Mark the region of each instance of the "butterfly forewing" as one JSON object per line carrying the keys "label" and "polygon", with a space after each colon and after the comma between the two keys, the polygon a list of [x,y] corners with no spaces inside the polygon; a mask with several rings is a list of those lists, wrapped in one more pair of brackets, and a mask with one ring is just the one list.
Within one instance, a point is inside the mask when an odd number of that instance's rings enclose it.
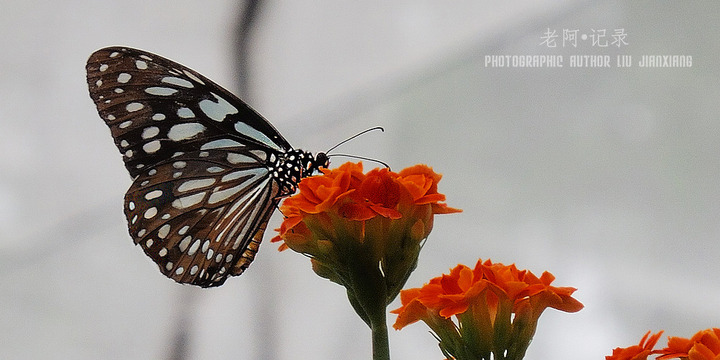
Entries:
{"label": "butterfly forewing", "polygon": [[221,285],[229,276],[241,274],[254,258],[267,223],[280,198],[293,191],[300,177],[308,175],[307,170],[315,167],[309,154],[292,148],[270,123],[236,97],[197,72],[157,55],[129,48],[113,47],[99,50],[92,54],[86,66],[90,95],[107,125],[134,181],[125,197],[125,211],[131,236],[156,263],[165,275],[179,282],[207,287]]}
{"label": "butterfly forewing", "polygon": [[90,94],[101,116],[110,128],[118,148],[122,154],[128,171],[134,178],[145,168],[168,158],[177,152],[195,150],[212,140],[231,139],[246,145],[272,149],[279,152],[292,148],[273,126],[243,102],[229,92],[198,73],[177,63],[154,54],[128,48],[113,47],[99,50],[92,54],[86,66]]}

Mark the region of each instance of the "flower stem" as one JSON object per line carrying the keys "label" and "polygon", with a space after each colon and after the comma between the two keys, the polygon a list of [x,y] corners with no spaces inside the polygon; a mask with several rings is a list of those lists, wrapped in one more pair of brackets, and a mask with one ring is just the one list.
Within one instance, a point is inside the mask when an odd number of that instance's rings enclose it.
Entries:
{"label": "flower stem", "polygon": [[378,263],[368,251],[364,249],[359,249],[351,253],[355,256],[345,262],[348,269],[345,286],[348,290],[348,297],[356,312],[370,327],[372,334],[372,344],[373,360],[390,360],[390,355],[386,314],[387,310],[387,286],[385,277],[379,267]]}
{"label": "flower stem", "polygon": [[371,319],[372,341],[373,360],[390,360],[388,334],[385,311],[379,311]]}

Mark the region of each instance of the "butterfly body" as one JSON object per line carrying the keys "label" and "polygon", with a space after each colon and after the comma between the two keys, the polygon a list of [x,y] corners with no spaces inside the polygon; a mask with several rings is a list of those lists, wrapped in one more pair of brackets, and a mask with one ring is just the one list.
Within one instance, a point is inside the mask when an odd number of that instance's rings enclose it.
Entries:
{"label": "butterfly body", "polygon": [[111,47],[98,50],[90,56],[86,68],[89,91],[100,115],[108,126],[133,181],[125,196],[125,212],[131,237],[158,266],[162,273],[176,281],[205,287],[220,286],[229,276],[240,275],[254,259],[268,221],[281,198],[294,193],[301,178],[309,176],[329,163],[325,153],[312,154],[292,147],[270,123],[234,95],[193,70],[157,55],[126,47]]}

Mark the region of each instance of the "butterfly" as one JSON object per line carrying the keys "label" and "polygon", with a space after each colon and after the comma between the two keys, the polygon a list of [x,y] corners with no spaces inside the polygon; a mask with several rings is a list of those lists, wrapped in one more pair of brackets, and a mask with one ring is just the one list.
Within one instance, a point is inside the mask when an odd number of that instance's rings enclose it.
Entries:
{"label": "butterfly", "polygon": [[293,147],[269,122],[237,97],[202,75],[182,65],[152,53],[125,47],[109,47],[95,51],[88,60],[86,67],[89,92],[100,116],[108,126],[133,182],[125,195],[124,210],[131,237],[158,266],[162,273],[177,282],[207,287],[221,286],[228,277],[242,274],[254,259],[270,217],[281,199],[294,193],[300,180],[329,165],[328,155],[321,152],[316,155]]}

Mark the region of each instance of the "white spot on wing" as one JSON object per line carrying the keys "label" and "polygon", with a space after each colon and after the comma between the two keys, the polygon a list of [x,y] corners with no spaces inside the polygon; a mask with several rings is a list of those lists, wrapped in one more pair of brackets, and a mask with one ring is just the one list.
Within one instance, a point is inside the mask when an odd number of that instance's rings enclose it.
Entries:
{"label": "white spot on wing", "polygon": [[199,78],[193,74],[186,70],[183,70],[183,72],[186,76],[195,81],[201,84],[205,85],[205,83]]}
{"label": "white spot on wing", "polygon": [[164,193],[160,190],[154,190],[150,192],[149,191],[146,195],[145,193],[145,199],[148,200],[152,200],[160,197]]}
{"label": "white spot on wing", "polygon": [[129,127],[132,123],[132,121],[130,120],[128,120],[124,122],[120,124],[119,123],[119,128],[123,129]]}
{"label": "white spot on wing", "polygon": [[177,115],[182,118],[191,118],[195,117],[195,115],[192,110],[186,107],[182,107],[177,110]]}
{"label": "white spot on wing", "polygon": [[144,108],[144,105],[141,103],[137,102],[133,102],[126,105],[126,110],[129,112],[134,112],[140,110]]}
{"label": "white spot on wing", "polygon": [[106,64],[101,64],[98,71],[103,72],[107,70],[109,66]]}
{"label": "white spot on wing", "polygon": [[174,94],[178,92],[178,90],[176,89],[171,88],[167,87],[150,87],[145,89],[145,91],[147,94],[159,96],[169,96]]}
{"label": "white spot on wing", "polygon": [[204,179],[199,179],[189,180],[184,182],[176,189],[180,192],[185,192],[205,187],[209,186],[215,183],[215,179],[211,178]]}
{"label": "white spot on wing", "polygon": [[156,207],[152,207],[148,209],[147,209],[144,214],[143,216],[147,219],[151,219],[153,217],[157,214],[157,209]]}
{"label": "white spot on wing", "polygon": [[178,198],[172,202],[172,206],[178,209],[185,209],[193,206],[201,202],[205,196],[205,192],[195,194]]}
{"label": "white spot on wing", "polygon": [[201,150],[208,150],[221,148],[236,147],[240,147],[243,145],[242,144],[234,140],[228,139],[217,139],[219,140],[214,140],[210,142],[206,143],[201,146]]}
{"label": "white spot on wing", "polygon": [[144,139],[148,139],[156,136],[159,134],[160,130],[158,127],[152,126],[151,127],[145,128],[142,133],[141,137]]}
{"label": "white spot on wing", "polygon": [[190,247],[187,254],[190,256],[194,255],[200,246],[201,241],[198,238]]}
{"label": "white spot on wing", "polygon": [[235,171],[237,172],[233,172],[226,175],[221,178],[221,182],[226,182],[238,179],[244,175],[247,175],[247,173],[243,171]]}
{"label": "white spot on wing", "polygon": [[144,105],[141,103],[137,102],[133,102],[126,105],[126,110],[129,112],[134,112],[140,110],[144,108]]}
{"label": "white spot on wing", "polygon": [[135,64],[137,69],[142,70],[148,69],[147,68],[148,66],[146,62],[141,60],[136,60]]}
{"label": "white spot on wing", "polygon": [[171,127],[168,133],[168,138],[174,141],[179,141],[191,139],[197,136],[207,129],[204,125],[197,123],[180,123],[182,124],[177,124]]}
{"label": "white spot on wing", "polygon": [[152,141],[147,143],[143,145],[143,150],[147,153],[154,153],[161,149],[161,145],[159,140],[154,140]]}
{"label": "white spot on wing", "polygon": [[118,76],[117,81],[120,83],[126,83],[131,79],[131,75],[127,73],[120,73]]}
{"label": "white spot on wing", "polygon": [[190,236],[186,236],[179,244],[178,246],[181,252],[185,252],[190,244],[190,242],[192,239],[192,237]]}
{"label": "white spot on wing", "polygon": [[158,237],[162,239],[166,238],[166,237],[169,233],[171,229],[171,226],[168,224],[164,224],[158,231]]}
{"label": "white spot on wing", "polygon": [[217,102],[207,99],[200,101],[199,104],[200,108],[207,116],[213,120],[220,122],[224,120],[226,116],[238,113],[238,109],[231,105],[228,101],[221,97],[218,97],[215,93],[211,94],[218,100]]}
{"label": "white spot on wing", "polygon": [[208,203],[213,204],[227,199],[237,194],[243,190],[246,186],[242,184],[226,189],[213,192],[208,199]]}
{"label": "white spot on wing", "polygon": [[187,88],[193,88],[194,86],[191,82],[181,78],[175,77],[165,77],[161,79],[161,82],[179,86]]}
{"label": "white spot on wing", "polygon": [[166,118],[164,114],[158,113],[157,113],[152,116],[152,120],[159,121],[164,120]]}
{"label": "white spot on wing", "polygon": [[224,171],[224,169],[220,167],[216,166],[213,166],[208,168],[207,167],[207,171],[211,173],[218,173]]}
{"label": "white spot on wing", "polygon": [[244,136],[259,142],[270,147],[279,151],[283,150],[281,147],[269,138],[263,133],[259,131],[247,124],[241,121],[235,123],[234,127],[236,131]]}
{"label": "white spot on wing", "polygon": [[254,159],[246,155],[235,153],[228,153],[227,158],[228,162],[232,164],[247,163],[255,163],[258,162]]}

